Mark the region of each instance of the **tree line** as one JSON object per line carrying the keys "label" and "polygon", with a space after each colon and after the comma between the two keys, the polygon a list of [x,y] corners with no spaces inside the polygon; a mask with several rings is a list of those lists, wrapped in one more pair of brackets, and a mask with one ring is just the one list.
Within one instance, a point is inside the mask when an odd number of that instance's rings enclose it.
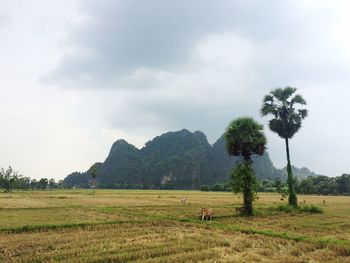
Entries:
{"label": "tree line", "polygon": [[10,192],[14,189],[27,190],[45,190],[49,189],[50,190],[63,188],[63,180],[55,181],[55,179],[42,178],[38,180],[28,177],[21,175],[10,166],[6,169],[0,167],[0,188],[3,188],[5,192]]}
{"label": "tree line", "polygon": [[[306,178],[299,180],[294,177],[294,182],[295,192],[298,194],[304,194],[327,195],[350,195],[350,174],[345,174],[336,177],[318,176],[310,176]],[[288,187],[287,183],[278,178],[274,180],[266,180],[258,181],[256,187],[256,192],[265,192],[285,194],[288,192]],[[229,181],[225,183],[219,182],[211,186],[203,185],[198,189],[202,191],[225,192],[232,192],[232,185]]]}
{"label": "tree line", "polygon": [[[310,176],[304,179],[300,180],[293,178],[293,183],[296,193],[301,194],[331,195],[350,195],[350,174],[345,174],[336,177],[318,176]],[[289,186],[278,178],[275,181],[263,180],[258,186],[257,190],[260,192],[277,192],[282,194],[287,192],[288,187]]]}
{"label": "tree line", "polygon": [[300,183],[296,182],[296,188],[299,193],[306,194],[334,195],[350,195],[350,174],[343,174],[343,175],[336,177],[331,178],[326,176],[309,177],[303,180]]}

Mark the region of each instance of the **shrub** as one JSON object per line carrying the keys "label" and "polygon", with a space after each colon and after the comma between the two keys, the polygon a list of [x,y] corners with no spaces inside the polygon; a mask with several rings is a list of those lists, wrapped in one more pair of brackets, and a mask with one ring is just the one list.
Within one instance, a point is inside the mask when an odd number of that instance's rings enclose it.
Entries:
{"label": "shrub", "polygon": [[300,207],[296,208],[292,206],[283,204],[281,205],[276,206],[278,207],[270,208],[270,210],[275,211],[287,213],[324,213],[324,212],[320,207],[313,205]]}
{"label": "shrub", "polygon": [[273,208],[273,210],[287,213],[291,213],[295,211],[295,209],[291,206],[283,204],[279,205],[277,207]]}
{"label": "shrub", "polygon": [[309,205],[311,206],[304,206],[299,208],[299,210],[303,212],[314,213],[324,213],[323,209],[319,207],[314,205]]}
{"label": "shrub", "polygon": [[209,186],[205,185],[203,185],[200,187],[200,191],[204,191],[208,192],[209,190]]}
{"label": "shrub", "polygon": [[211,191],[224,191],[224,185],[219,183],[215,184],[211,189]]}

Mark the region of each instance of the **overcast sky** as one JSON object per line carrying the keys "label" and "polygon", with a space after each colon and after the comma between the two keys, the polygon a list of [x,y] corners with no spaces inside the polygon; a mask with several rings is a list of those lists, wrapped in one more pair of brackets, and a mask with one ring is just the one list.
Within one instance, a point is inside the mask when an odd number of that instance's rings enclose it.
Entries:
{"label": "overcast sky", "polygon": [[[307,101],[310,114],[290,143],[292,164],[298,167],[307,167],[320,174],[338,176],[350,170],[347,158],[350,141],[349,131],[350,65],[350,5],[348,1],[296,0],[285,1],[235,0],[119,0],[0,0],[0,167],[12,166],[22,174],[35,178],[47,177],[61,179],[73,171],[84,171],[96,161],[104,161],[113,142],[122,138],[139,147],[152,138],[165,132],[186,128],[192,131],[201,130],[207,135],[210,143],[214,143],[224,131],[230,120],[240,116],[253,116],[267,127],[268,118],[258,115],[263,96],[275,87],[295,86]],[[281,168],[286,162],[284,142],[276,134],[266,131],[270,156],[276,167]]]}

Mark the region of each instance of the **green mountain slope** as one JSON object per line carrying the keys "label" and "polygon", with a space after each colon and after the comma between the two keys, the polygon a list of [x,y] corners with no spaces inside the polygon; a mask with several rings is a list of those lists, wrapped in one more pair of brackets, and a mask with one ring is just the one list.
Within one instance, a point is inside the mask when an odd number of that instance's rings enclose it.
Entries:
{"label": "green mountain slope", "polygon": [[[307,168],[306,167],[298,168],[292,165],[292,169],[293,177],[299,178],[298,179],[299,181],[305,179],[310,176],[312,177],[316,177],[321,176],[323,175],[317,174],[311,171]],[[280,170],[283,174],[283,176],[287,176],[287,169],[286,167]]]}
{"label": "green mountain slope", "polygon": [[[106,160],[102,163],[98,163],[98,169],[97,186],[103,188],[143,188],[166,189],[195,189],[204,184],[208,185],[212,185],[218,182],[225,182],[229,180],[229,175],[232,168],[238,160],[238,158],[229,156],[226,151],[224,137],[222,136],[212,145],[209,144],[205,135],[200,130],[193,133],[185,129],[174,132],[168,132],[149,141],[141,150],[123,140],[119,140],[114,143]],[[258,180],[272,180],[279,176],[282,180],[285,176],[283,171],[275,168],[272,163],[267,152],[261,157],[257,156],[253,158],[253,164]],[[76,172],[67,176],[64,180],[65,185],[81,187],[89,187],[91,177],[88,172],[81,173]]]}

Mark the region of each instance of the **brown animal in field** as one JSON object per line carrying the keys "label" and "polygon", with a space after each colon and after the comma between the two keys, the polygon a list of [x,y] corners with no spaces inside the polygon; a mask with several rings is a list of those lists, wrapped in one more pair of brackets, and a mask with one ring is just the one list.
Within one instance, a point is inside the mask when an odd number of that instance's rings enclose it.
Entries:
{"label": "brown animal in field", "polygon": [[211,221],[213,217],[213,210],[209,208],[202,208],[200,212],[201,220],[204,221],[209,221],[207,220]]}
{"label": "brown animal in field", "polygon": [[182,200],[181,198],[181,203],[187,203],[187,198],[183,198]]}
{"label": "brown animal in field", "polygon": [[323,200],[323,204],[325,205],[326,204],[326,200]]}
{"label": "brown animal in field", "polygon": [[302,201],[303,204],[306,204],[306,200],[304,198]]}

